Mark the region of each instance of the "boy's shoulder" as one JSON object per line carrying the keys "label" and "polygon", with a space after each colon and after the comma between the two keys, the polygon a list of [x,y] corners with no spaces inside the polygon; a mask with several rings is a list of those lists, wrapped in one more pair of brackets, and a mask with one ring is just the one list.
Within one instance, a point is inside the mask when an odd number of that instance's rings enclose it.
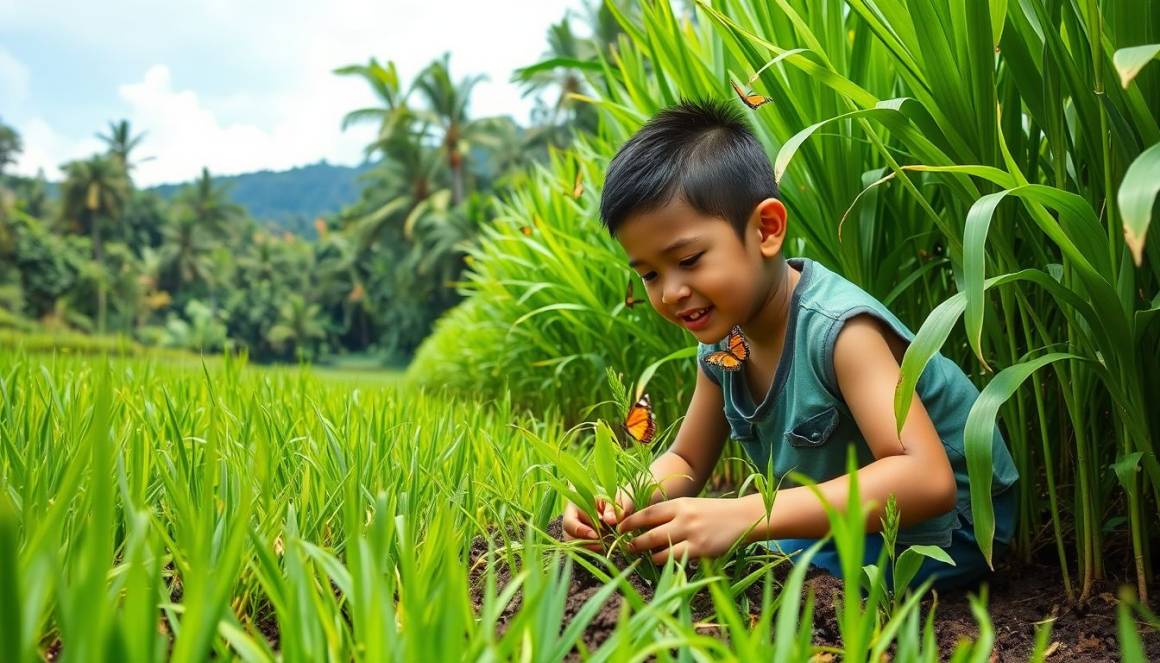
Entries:
{"label": "boy's shoulder", "polygon": [[818,262],[806,259],[791,259],[791,264],[801,264],[802,277],[795,292],[791,305],[833,319],[849,317],[852,309],[871,309],[889,311],[886,307],[869,293],[849,280]]}

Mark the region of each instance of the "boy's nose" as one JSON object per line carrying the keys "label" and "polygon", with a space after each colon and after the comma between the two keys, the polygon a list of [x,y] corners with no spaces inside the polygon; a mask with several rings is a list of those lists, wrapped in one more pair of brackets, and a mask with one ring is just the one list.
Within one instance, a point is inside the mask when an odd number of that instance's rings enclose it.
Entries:
{"label": "boy's nose", "polygon": [[674,284],[676,285],[666,287],[662,292],[662,303],[668,305],[677,302],[686,298],[691,294],[691,290],[684,284]]}

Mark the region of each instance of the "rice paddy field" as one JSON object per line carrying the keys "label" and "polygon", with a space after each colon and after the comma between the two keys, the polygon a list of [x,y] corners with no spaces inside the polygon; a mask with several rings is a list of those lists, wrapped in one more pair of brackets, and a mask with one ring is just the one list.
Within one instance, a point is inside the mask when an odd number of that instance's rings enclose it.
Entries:
{"label": "rice paddy field", "polygon": [[[896,594],[882,582],[865,591],[755,550],[711,563],[652,567],[648,560],[594,554],[559,542],[560,469],[589,462],[590,428],[566,429],[558,415],[520,415],[508,399],[463,400],[396,382],[301,368],[259,368],[238,359],[91,358],[6,349],[0,352],[0,640],[2,660],[400,660],[780,660],[1016,660],[1120,660],[1140,660],[1158,644],[1145,622],[1152,615],[1110,595],[1085,613],[1061,612],[1063,597],[1050,573],[1022,585],[1010,580],[996,583],[1000,603],[989,614],[987,593],[941,597]],[[861,518],[856,505],[844,516],[833,516],[840,549],[852,553]],[[1055,595],[1060,604],[1019,605],[1030,588]]]}

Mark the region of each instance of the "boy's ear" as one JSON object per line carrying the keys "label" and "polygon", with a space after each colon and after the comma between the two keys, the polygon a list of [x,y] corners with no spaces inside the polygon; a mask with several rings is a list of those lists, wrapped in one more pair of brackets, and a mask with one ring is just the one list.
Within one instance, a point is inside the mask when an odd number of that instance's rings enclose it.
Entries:
{"label": "boy's ear", "polygon": [[775,198],[768,198],[758,203],[754,210],[754,214],[759,235],[760,248],[764,257],[772,257],[780,253],[785,239],[787,228],[787,210],[781,201]]}

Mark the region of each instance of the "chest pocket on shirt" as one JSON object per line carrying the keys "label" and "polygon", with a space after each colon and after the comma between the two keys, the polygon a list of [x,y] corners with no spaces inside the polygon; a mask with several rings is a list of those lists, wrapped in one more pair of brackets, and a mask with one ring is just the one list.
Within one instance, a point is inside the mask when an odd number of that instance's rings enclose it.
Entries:
{"label": "chest pocket on shirt", "polygon": [[726,413],[726,418],[730,427],[731,437],[739,441],[748,441],[754,439],[754,429],[752,422],[740,416]]}
{"label": "chest pocket on shirt", "polygon": [[826,443],[836,428],[839,420],[839,416],[836,406],[832,406],[814,414],[807,414],[795,424],[785,435],[786,439],[792,446],[810,448],[820,447]]}

